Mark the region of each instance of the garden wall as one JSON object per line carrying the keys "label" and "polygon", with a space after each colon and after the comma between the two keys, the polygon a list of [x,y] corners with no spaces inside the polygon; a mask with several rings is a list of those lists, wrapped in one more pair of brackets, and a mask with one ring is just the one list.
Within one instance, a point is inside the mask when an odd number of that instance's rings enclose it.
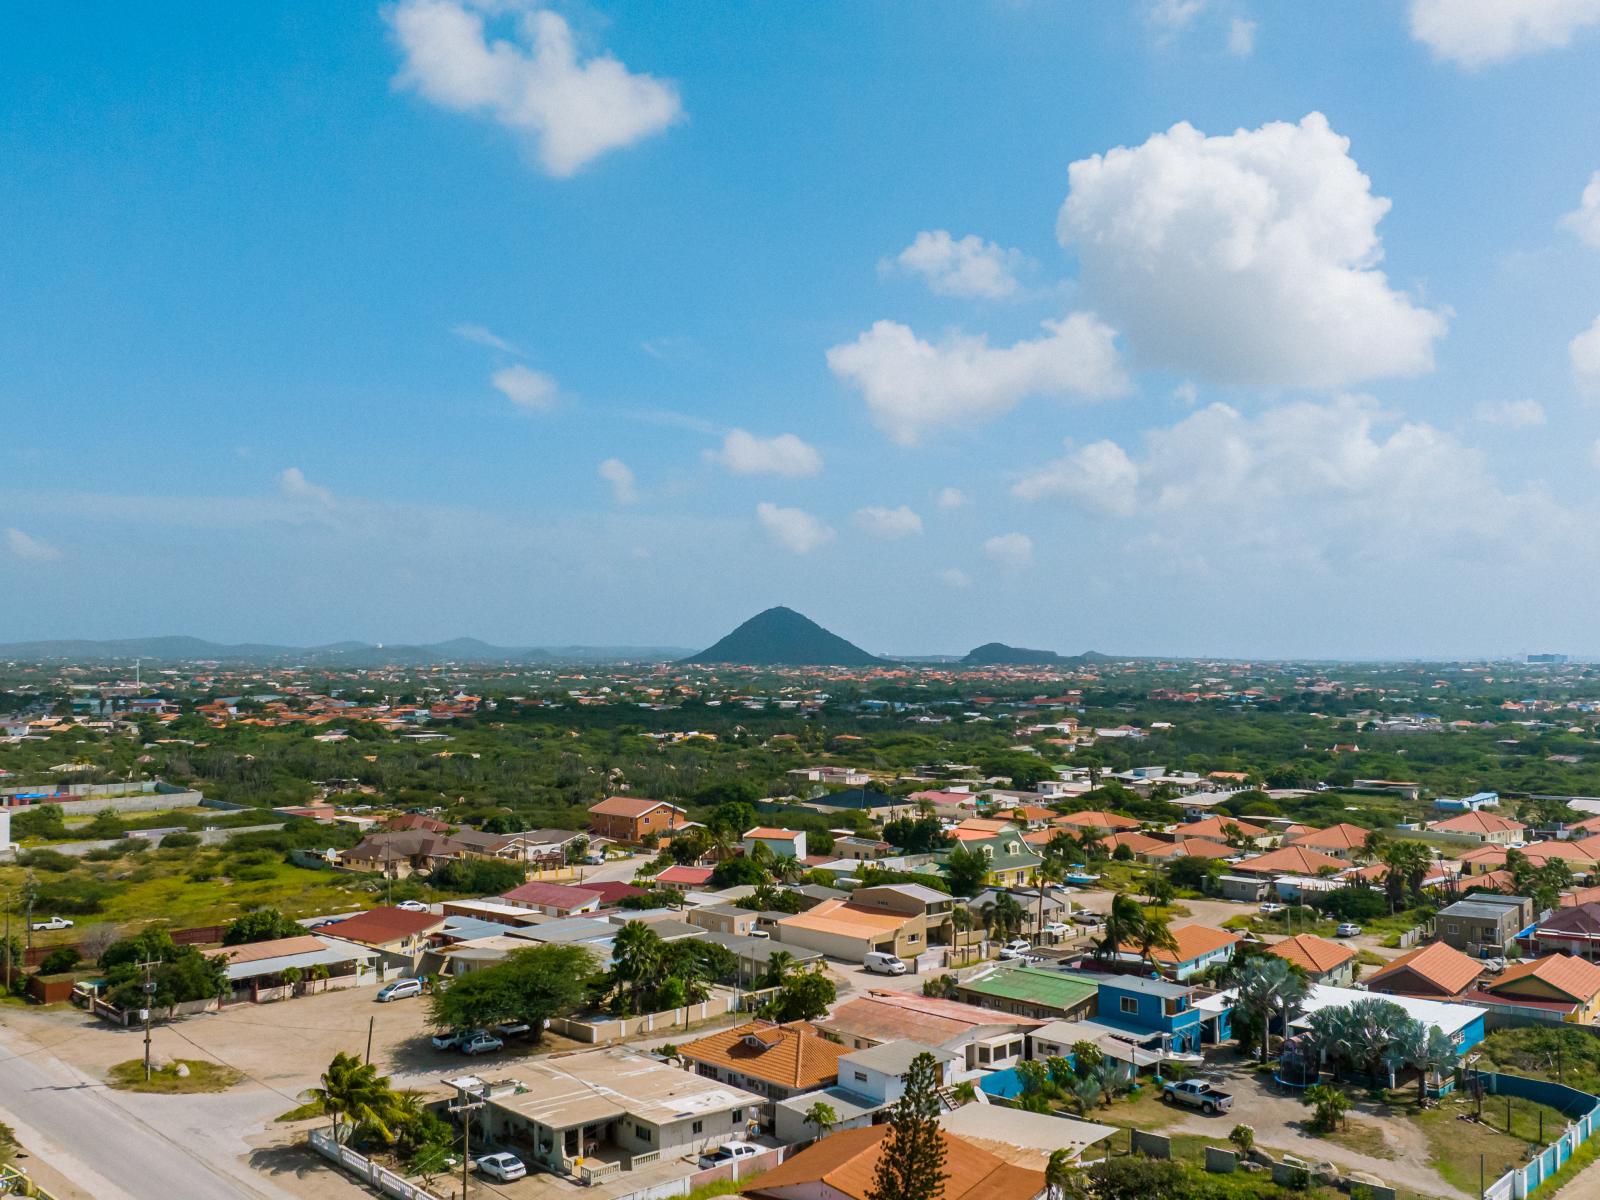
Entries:
{"label": "garden wall", "polygon": [[1482,1079],[1486,1093],[1526,1099],[1557,1108],[1569,1117],[1570,1123],[1562,1134],[1524,1166],[1507,1172],[1484,1189],[1484,1200],[1523,1200],[1558,1171],[1587,1139],[1600,1131],[1600,1098],[1561,1084],[1494,1072],[1482,1072],[1477,1075]]}
{"label": "garden wall", "polygon": [[403,1200],[446,1200],[437,1194],[409,1182],[394,1172],[375,1163],[351,1149],[336,1142],[329,1130],[314,1129],[309,1132],[310,1145],[320,1154],[363,1181],[375,1187],[383,1194]]}

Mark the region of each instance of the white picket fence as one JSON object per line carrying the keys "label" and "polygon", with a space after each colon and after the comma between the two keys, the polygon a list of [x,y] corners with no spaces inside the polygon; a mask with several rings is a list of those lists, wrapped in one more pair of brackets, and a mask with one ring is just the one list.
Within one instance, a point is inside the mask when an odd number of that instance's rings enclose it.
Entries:
{"label": "white picket fence", "polygon": [[309,1132],[310,1145],[320,1154],[363,1181],[372,1185],[384,1194],[403,1200],[448,1200],[420,1186],[412,1183],[390,1170],[337,1142],[329,1130],[314,1129]]}

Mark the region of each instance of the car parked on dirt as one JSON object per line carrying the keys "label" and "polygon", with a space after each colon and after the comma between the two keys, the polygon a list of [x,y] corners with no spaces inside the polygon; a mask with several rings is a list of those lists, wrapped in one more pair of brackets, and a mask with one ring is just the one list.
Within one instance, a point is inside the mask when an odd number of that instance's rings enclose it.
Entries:
{"label": "car parked on dirt", "polygon": [[1192,1079],[1180,1081],[1169,1081],[1163,1085],[1162,1096],[1165,1101],[1198,1109],[1208,1115],[1224,1112],[1231,1108],[1233,1101],[1232,1095],[1203,1080]]}
{"label": "car parked on dirt", "polygon": [[423,994],[423,985],[421,979],[411,978],[403,978],[392,982],[379,989],[375,997],[376,1002],[388,1002],[401,999],[419,996]]}
{"label": "car parked on dirt", "polygon": [[1353,922],[1342,922],[1336,927],[1335,936],[1343,938],[1359,936],[1362,931],[1361,925]]}
{"label": "car parked on dirt", "polygon": [[504,1048],[504,1043],[502,1039],[486,1032],[477,1032],[462,1042],[459,1048],[462,1053],[470,1056],[485,1053],[498,1052]]}
{"label": "car parked on dirt", "polygon": [[74,927],[74,921],[57,915],[45,920],[33,922],[30,927],[34,931],[45,931],[62,930]]}

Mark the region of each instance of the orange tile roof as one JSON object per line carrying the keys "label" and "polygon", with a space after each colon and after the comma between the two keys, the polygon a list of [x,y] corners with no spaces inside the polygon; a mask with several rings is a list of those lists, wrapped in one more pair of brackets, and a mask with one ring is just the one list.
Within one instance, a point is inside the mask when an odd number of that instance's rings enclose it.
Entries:
{"label": "orange tile roof", "polygon": [[393,907],[378,907],[339,921],[322,929],[324,934],[372,945],[380,945],[430,931],[444,924],[444,918],[430,913],[420,913]]}
{"label": "orange tile roof", "polygon": [[786,917],[777,924],[781,926],[858,937],[897,931],[913,918],[907,915],[853,907],[838,898],[824,901],[805,912]]}
{"label": "orange tile roof", "polygon": [[[1370,990],[1375,983],[1395,980],[1407,971],[1431,984],[1444,994],[1455,995],[1465,990],[1480,973],[1481,965],[1462,952],[1441,942],[1419,947],[1397,957],[1386,966],[1363,980]],[[1406,989],[1397,987],[1396,990],[1405,994]]]}
{"label": "orange tile roof", "polygon": [[[1243,939],[1237,934],[1197,924],[1171,926],[1169,931],[1177,945],[1177,951],[1164,948],[1155,948],[1149,953],[1152,960],[1169,965],[1179,965],[1195,960],[1203,955],[1235,944]],[[1133,947],[1124,945],[1118,947],[1119,951],[1133,953]]]}
{"label": "orange tile roof", "polygon": [[1044,1022],[956,1001],[909,992],[874,990],[838,1005],[829,1017],[819,1020],[824,1027],[878,1042],[909,1040],[938,1044],[976,1029],[996,1026],[1034,1029]]}
{"label": "orange tile roof", "polygon": [[800,835],[795,831],[770,827],[756,827],[746,832],[743,836],[747,838],[752,838],[772,840],[787,840],[791,841]]}
{"label": "orange tile roof", "polygon": [[307,934],[258,942],[214,948],[202,951],[207,957],[219,957],[228,963],[245,963],[280,957],[318,952],[327,949],[327,945],[314,935]]}
{"label": "orange tile roof", "polygon": [[1293,844],[1317,849],[1358,850],[1364,846],[1370,833],[1367,829],[1347,823],[1340,823],[1302,835],[1296,835],[1293,839]]}
{"label": "orange tile roof", "polygon": [[1245,873],[1317,875],[1323,869],[1346,870],[1350,864],[1332,857],[1297,845],[1289,845],[1248,859],[1236,865],[1236,870]]}
{"label": "orange tile roof", "polygon": [[1483,990],[1494,994],[1507,985],[1531,978],[1536,979],[1580,1003],[1589,1002],[1600,990],[1600,967],[1576,956],[1558,953],[1508,967],[1500,977],[1485,985]]}
{"label": "orange tile roof", "polygon": [[1223,859],[1235,856],[1239,851],[1204,838],[1188,838],[1177,844],[1174,855],[1179,857],[1190,856]]}
{"label": "orange tile roof", "polygon": [[1123,829],[1138,829],[1140,821],[1122,815],[1099,810],[1083,810],[1056,819],[1055,824],[1102,828],[1109,831]]}
{"label": "orange tile roof", "polygon": [[[747,1195],[764,1196],[788,1189],[812,1189],[821,1183],[851,1200],[865,1200],[871,1190],[877,1165],[890,1126],[884,1124],[834,1132],[770,1170],[745,1187]],[[1045,1190],[1044,1173],[1009,1164],[976,1144],[940,1129],[939,1134],[946,1148],[942,1200],[1033,1200]]]}
{"label": "orange tile roof", "polygon": [[1436,831],[1487,834],[1492,833],[1515,832],[1524,830],[1528,827],[1517,821],[1494,814],[1480,811],[1461,813],[1454,817],[1435,823],[1428,828]]}
{"label": "orange tile roof", "polygon": [[[588,812],[595,814],[637,818],[643,816],[659,807],[676,807],[661,801],[635,797],[611,796],[589,807]],[[685,810],[677,809],[680,813]]]}
{"label": "orange tile roof", "polygon": [[679,1045],[679,1052],[688,1058],[788,1088],[809,1090],[831,1083],[838,1076],[838,1058],[848,1052],[845,1047],[822,1037],[815,1027],[803,1022],[780,1024],[758,1020],[715,1033],[700,1039]]}
{"label": "orange tile roof", "polygon": [[1335,942],[1310,934],[1299,934],[1269,945],[1268,952],[1289,962],[1315,975],[1334,970],[1356,957],[1356,951],[1348,945]]}
{"label": "orange tile roof", "polygon": [[1180,837],[1194,837],[1227,840],[1229,827],[1235,827],[1241,836],[1252,838],[1265,837],[1269,831],[1265,828],[1249,822],[1221,816],[1210,816],[1200,820],[1177,826],[1173,832]]}

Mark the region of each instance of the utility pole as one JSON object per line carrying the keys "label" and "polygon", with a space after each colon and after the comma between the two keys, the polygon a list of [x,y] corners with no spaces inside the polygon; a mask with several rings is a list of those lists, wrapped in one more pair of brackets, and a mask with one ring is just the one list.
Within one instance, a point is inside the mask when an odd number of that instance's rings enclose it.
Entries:
{"label": "utility pole", "polygon": [[36,883],[34,874],[30,869],[26,876],[25,889],[26,911],[26,927],[27,949],[31,953],[33,946],[33,914],[36,901]]}
{"label": "utility pole", "polygon": [[153,960],[147,960],[136,965],[144,971],[145,979],[143,986],[144,1000],[143,1018],[144,1034],[144,1077],[146,1082],[150,1081],[152,1073],[151,1052],[152,1007],[156,986],[153,979],[153,970],[160,963]]}
{"label": "utility pole", "polygon": [[[448,1106],[448,1111],[461,1114],[463,1129],[462,1182],[462,1200],[467,1200],[468,1192],[468,1173],[471,1165],[470,1146],[470,1138],[472,1115],[475,1111],[485,1106],[486,1099],[472,1100],[468,1098]],[[486,1084],[483,1096],[488,1094]]]}
{"label": "utility pole", "polygon": [[12,967],[13,950],[11,939],[11,912],[14,902],[14,890],[8,890],[5,895],[5,928],[3,950],[5,961],[5,989],[7,994],[11,992],[13,965]]}
{"label": "utility pole", "polygon": [[374,1016],[369,1015],[369,1025],[364,1062],[370,1065],[370,1060],[374,1026],[375,1020]]}

